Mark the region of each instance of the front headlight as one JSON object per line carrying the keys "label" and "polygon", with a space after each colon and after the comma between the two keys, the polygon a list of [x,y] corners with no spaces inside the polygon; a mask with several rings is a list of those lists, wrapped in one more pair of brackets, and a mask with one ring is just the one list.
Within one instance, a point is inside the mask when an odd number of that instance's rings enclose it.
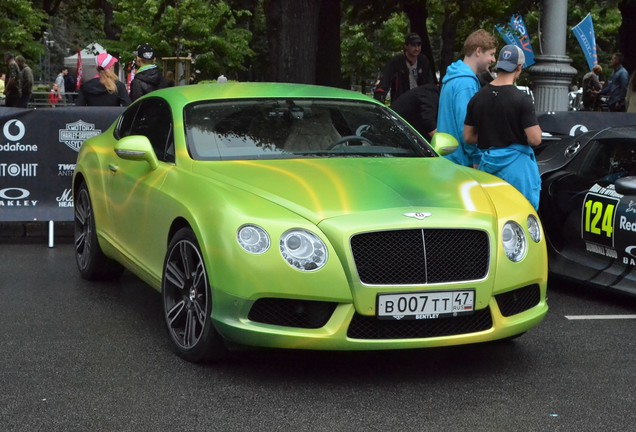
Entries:
{"label": "front headlight", "polygon": [[526,238],[522,227],[515,222],[509,221],[504,224],[502,235],[502,242],[505,254],[512,262],[519,262],[525,257],[527,250]]}
{"label": "front headlight", "polygon": [[527,220],[528,232],[530,236],[531,239],[536,243],[538,243],[541,239],[541,235],[540,226],[538,221],[534,215],[529,215]]}
{"label": "front headlight", "polygon": [[258,255],[267,251],[270,246],[270,240],[268,234],[260,227],[253,225],[244,225],[237,231],[237,238],[238,242],[243,249],[250,253]]}
{"label": "front headlight", "polygon": [[299,229],[292,229],[283,234],[280,241],[280,250],[283,257],[290,266],[302,271],[314,271],[319,269],[325,265],[328,257],[327,248],[320,238],[311,232]]}

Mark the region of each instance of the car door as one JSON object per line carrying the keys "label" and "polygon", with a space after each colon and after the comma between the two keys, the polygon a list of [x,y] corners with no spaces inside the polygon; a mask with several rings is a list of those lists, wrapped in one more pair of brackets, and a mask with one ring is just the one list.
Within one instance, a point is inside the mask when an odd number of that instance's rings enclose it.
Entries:
{"label": "car door", "polygon": [[595,163],[602,165],[605,174],[601,180],[594,183],[587,192],[583,201],[581,209],[581,231],[587,252],[600,255],[623,264],[633,265],[634,249],[636,242],[636,195],[633,188],[620,188],[616,190],[617,181],[636,175],[636,142],[632,140],[620,139],[609,139],[601,141],[601,150],[596,157]]}
{"label": "car door", "polygon": [[173,123],[169,105],[162,98],[150,98],[140,102],[138,108],[121,120],[117,139],[132,135],[142,135],[148,138],[159,161],[158,167],[154,171],[146,161],[125,160],[115,155],[109,167],[110,172],[108,190],[115,241],[126,256],[144,270],[153,274],[160,270],[163,251],[157,249],[157,245],[161,245],[165,248],[165,233],[158,233],[155,222],[157,218],[157,204],[163,202],[161,187],[170,170],[174,168],[174,150]]}
{"label": "car door", "polygon": [[608,265],[614,262],[620,255],[619,250],[625,243],[636,244],[634,232],[624,228],[633,226],[625,223],[626,213],[635,212],[630,206],[630,199],[636,201],[636,197],[623,196],[615,191],[615,183],[617,179],[636,173],[636,147],[632,141],[611,138],[596,140],[590,143],[586,152],[580,155],[580,159],[563,170],[545,179],[543,186],[550,195],[550,207],[540,209],[546,217],[545,226],[549,226],[552,242],[560,251],[570,250],[585,254],[598,261],[603,261]]}

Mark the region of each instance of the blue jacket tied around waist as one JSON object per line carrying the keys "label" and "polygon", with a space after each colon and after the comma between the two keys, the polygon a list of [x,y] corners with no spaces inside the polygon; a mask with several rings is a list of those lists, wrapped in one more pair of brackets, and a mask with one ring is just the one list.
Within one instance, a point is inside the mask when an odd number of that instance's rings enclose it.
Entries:
{"label": "blue jacket tied around waist", "polygon": [[492,174],[508,182],[524,195],[533,207],[538,211],[541,186],[541,180],[534,153],[531,147],[527,145],[513,144],[503,148],[492,148],[483,152],[479,170]]}

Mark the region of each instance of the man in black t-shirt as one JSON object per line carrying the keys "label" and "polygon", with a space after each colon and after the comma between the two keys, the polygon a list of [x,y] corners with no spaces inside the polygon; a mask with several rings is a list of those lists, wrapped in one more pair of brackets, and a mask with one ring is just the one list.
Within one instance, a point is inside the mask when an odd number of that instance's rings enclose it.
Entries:
{"label": "man in black t-shirt", "polygon": [[525,196],[535,209],[538,209],[541,182],[532,147],[537,146],[541,143],[542,134],[530,96],[516,88],[515,83],[522,71],[525,60],[524,52],[516,45],[507,45],[501,50],[497,64],[497,78],[482,88],[469,102],[464,127],[464,138],[467,144],[476,144],[484,151],[478,169],[497,176],[511,184]]}

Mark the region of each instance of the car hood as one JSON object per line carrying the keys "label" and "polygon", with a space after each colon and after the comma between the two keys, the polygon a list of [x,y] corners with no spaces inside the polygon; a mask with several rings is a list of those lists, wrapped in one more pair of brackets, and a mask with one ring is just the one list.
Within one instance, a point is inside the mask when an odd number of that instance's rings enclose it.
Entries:
{"label": "car hood", "polygon": [[409,208],[416,212],[434,208],[440,208],[489,213],[494,211],[484,187],[509,186],[496,178],[469,168],[460,167],[443,158],[415,158],[411,159],[383,158],[321,158],[296,160],[194,162],[193,171],[212,180],[245,190],[293,211],[316,224],[326,219],[350,214],[396,208]]}

